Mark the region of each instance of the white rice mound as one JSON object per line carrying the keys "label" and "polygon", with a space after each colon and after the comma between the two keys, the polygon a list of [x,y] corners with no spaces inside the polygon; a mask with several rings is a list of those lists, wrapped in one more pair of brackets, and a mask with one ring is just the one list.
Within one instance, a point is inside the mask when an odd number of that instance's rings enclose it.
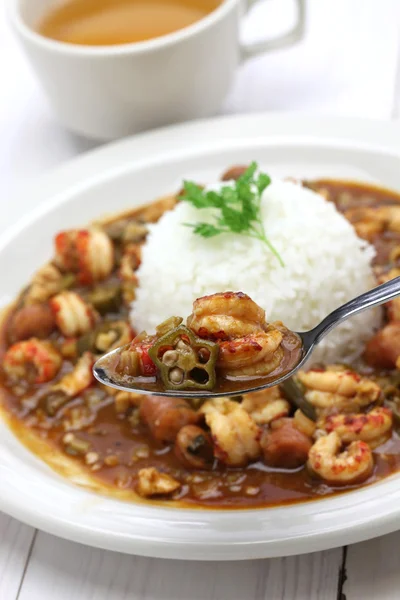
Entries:
{"label": "white rice mound", "polygon": [[[153,332],[157,325],[172,315],[187,317],[191,312],[193,300],[201,296],[224,291],[243,291],[265,309],[268,321],[280,320],[293,331],[305,331],[315,326],[329,313],[343,303],[375,286],[371,265],[375,251],[368,243],[358,238],[353,228],[334,206],[320,195],[299,185],[275,179],[264,192],[261,205],[263,222],[266,234],[284,261],[283,268],[267,246],[258,240],[229,233],[206,239],[194,234],[192,229],[183,224],[212,220],[212,210],[199,210],[186,202],[181,202],[171,211],[165,213],[157,223],[150,226],[150,232],[143,248],[142,262],[138,271],[139,285],[131,313],[132,324],[137,331]],[[313,357],[313,361],[333,361],[348,360],[361,353],[364,344],[380,325],[381,315],[379,310],[370,310],[348,320],[326,337]]]}

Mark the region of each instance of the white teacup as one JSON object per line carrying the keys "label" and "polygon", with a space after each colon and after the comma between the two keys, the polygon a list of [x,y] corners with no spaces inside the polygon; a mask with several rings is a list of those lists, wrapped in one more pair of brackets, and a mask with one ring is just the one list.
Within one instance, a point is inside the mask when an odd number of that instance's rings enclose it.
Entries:
{"label": "white teacup", "polygon": [[[68,44],[43,37],[34,30],[41,19],[60,0],[8,0],[11,22],[61,122],[67,127],[84,136],[105,140],[118,138],[150,128],[199,117],[209,116],[216,113],[224,100],[239,62],[254,55],[295,42],[302,37],[304,29],[305,0],[298,0],[298,20],[293,29],[279,38],[243,46],[239,40],[239,26],[244,7],[241,0],[223,0],[220,6],[201,20],[186,28],[165,36],[137,43],[112,46],[88,46]],[[246,0],[247,7],[258,0]]]}

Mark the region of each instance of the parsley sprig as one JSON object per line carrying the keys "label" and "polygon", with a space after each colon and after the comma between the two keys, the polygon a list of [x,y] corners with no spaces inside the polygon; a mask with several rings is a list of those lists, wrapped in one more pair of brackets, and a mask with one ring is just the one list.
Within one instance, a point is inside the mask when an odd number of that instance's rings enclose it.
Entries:
{"label": "parsley sprig", "polygon": [[263,192],[271,183],[270,177],[264,173],[256,174],[258,166],[254,161],[247,169],[235,182],[234,186],[224,186],[218,191],[206,191],[192,181],[184,181],[184,193],[180,196],[181,200],[189,202],[198,209],[209,208],[214,208],[219,211],[215,218],[213,223],[199,222],[194,224],[185,222],[185,225],[193,228],[194,233],[206,238],[210,238],[225,233],[234,233],[260,240],[266,245],[279,261],[280,265],[284,266],[283,260],[266,235],[261,216],[261,201]]}

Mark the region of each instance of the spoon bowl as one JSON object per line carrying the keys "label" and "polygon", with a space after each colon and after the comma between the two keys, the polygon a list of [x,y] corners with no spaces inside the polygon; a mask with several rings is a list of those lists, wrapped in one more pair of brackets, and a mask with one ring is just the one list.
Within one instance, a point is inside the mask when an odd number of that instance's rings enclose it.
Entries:
{"label": "spoon bowl", "polygon": [[305,364],[320,341],[334,328],[347,319],[369,308],[383,304],[400,295],[400,277],[397,277],[351,300],[328,315],[316,327],[309,331],[296,333],[301,342],[301,349],[299,361],[292,367],[276,376],[272,373],[268,376],[256,378],[240,377],[229,379],[224,379],[223,389],[218,389],[218,383],[212,391],[172,390],[162,390],[155,379],[144,377],[134,377],[130,378],[126,376],[119,378],[117,373],[113,369],[113,364],[122,350],[129,348],[130,344],[112,351],[99,358],[92,369],[96,379],[103,384],[120,390],[142,394],[163,396],[189,399],[209,399],[230,396],[236,396],[262,390],[285,382],[289,379]]}
{"label": "spoon bowl", "polygon": [[223,386],[216,385],[212,391],[180,390],[162,390],[155,378],[147,377],[130,377],[125,375],[120,377],[113,370],[113,364],[121,352],[129,348],[130,344],[125,345],[110,352],[98,359],[93,368],[94,377],[101,383],[119,390],[133,392],[141,394],[153,394],[153,395],[188,399],[193,398],[212,398],[241,395],[253,391],[257,391],[283,382],[302,366],[309,356],[305,351],[302,333],[296,333],[302,342],[301,359],[294,368],[289,369],[277,377],[272,372],[269,376],[257,377],[237,377],[223,380]]}

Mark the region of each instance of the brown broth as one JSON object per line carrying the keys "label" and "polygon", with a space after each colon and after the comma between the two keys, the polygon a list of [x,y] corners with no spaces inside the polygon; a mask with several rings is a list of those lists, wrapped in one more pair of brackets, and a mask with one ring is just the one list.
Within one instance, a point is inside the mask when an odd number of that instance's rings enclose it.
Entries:
{"label": "brown broth", "polygon": [[221,0],[68,0],[50,11],[38,26],[39,33],[51,39],[78,45],[112,45],[139,42],[155,38],[169,34],[184,28],[203,18],[212,11],[220,4]]}

